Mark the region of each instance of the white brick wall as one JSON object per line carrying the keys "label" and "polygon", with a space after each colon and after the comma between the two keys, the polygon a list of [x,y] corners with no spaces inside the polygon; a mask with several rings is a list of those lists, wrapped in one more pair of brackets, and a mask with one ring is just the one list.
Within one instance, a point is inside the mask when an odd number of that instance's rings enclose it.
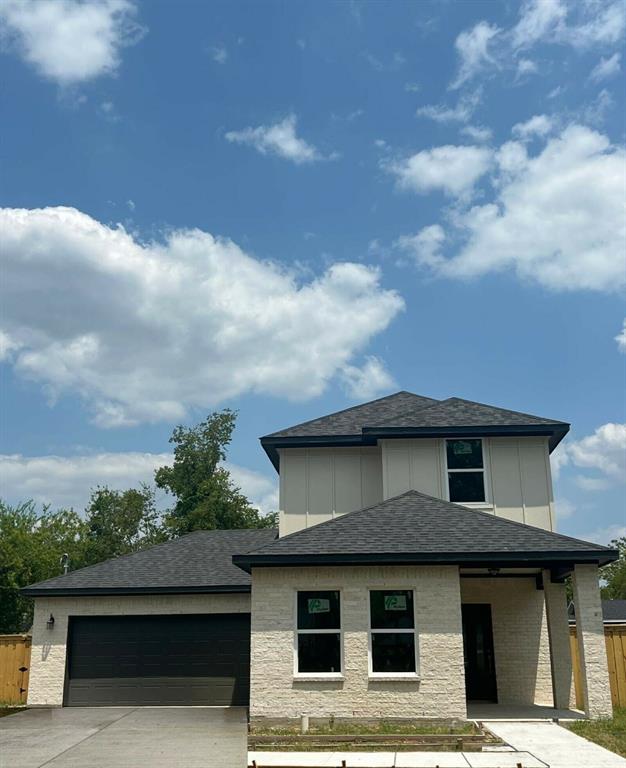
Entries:
{"label": "white brick wall", "polygon": [[612,715],[612,706],[604,630],[599,585],[599,575],[597,565],[576,565],[573,580],[573,586],[578,645],[585,712],[592,719],[608,717]]}
{"label": "white brick wall", "polygon": [[[252,609],[251,717],[297,717],[304,712],[313,716],[364,717],[466,717],[466,709],[458,568],[442,567],[257,568],[253,570]],[[415,590],[415,616],[418,635],[421,680],[417,681],[385,681],[368,679],[368,629],[369,619],[368,588],[411,588]],[[340,589],[344,653],[344,679],[339,681],[300,681],[294,679],[295,590],[318,589]]]}
{"label": "white brick wall", "polygon": [[497,577],[489,579],[471,578],[461,578],[461,597],[463,603],[491,603],[498,700],[502,704],[538,704],[552,707],[553,699],[549,644],[543,590],[536,590],[535,579]]}
{"label": "white brick wall", "polygon": [[[250,611],[250,594],[235,594],[122,596],[70,598],[66,597],[36,598],[35,606],[28,700],[28,705],[62,705],[66,660],[68,616],[95,615],[169,614],[196,613],[237,613]],[[51,612],[55,618],[54,630],[48,630],[45,624]]]}

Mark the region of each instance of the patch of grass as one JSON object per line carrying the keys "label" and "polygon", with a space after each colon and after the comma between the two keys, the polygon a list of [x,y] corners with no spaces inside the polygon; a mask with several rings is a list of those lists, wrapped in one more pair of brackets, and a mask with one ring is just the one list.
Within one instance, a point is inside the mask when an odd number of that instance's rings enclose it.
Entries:
{"label": "patch of grass", "polygon": [[3,706],[0,705],[0,717],[11,715],[21,711],[24,711],[27,707]]}
{"label": "patch of grass", "polygon": [[589,721],[582,720],[566,725],[571,731],[626,758],[626,708],[615,708],[612,719]]}
{"label": "patch of grass", "polygon": [[[473,723],[461,723],[455,725],[417,724],[382,721],[374,724],[365,724],[338,722],[332,726],[326,725],[311,725],[308,735],[368,735],[372,734],[395,735],[446,734],[472,734],[477,732]],[[300,734],[300,727],[298,723],[288,727],[254,727],[253,735],[285,736]]]}

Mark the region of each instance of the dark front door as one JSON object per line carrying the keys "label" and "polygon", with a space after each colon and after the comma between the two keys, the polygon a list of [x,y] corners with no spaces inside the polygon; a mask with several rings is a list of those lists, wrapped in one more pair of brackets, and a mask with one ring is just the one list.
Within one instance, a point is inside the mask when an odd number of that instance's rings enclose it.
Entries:
{"label": "dark front door", "polygon": [[176,615],[70,617],[69,627],[65,706],[176,705],[245,705],[249,704],[250,614],[186,614]]}
{"label": "dark front door", "polygon": [[462,618],[465,668],[466,694],[468,700],[482,700],[497,701],[497,693],[491,613],[491,606],[487,604],[462,604]]}

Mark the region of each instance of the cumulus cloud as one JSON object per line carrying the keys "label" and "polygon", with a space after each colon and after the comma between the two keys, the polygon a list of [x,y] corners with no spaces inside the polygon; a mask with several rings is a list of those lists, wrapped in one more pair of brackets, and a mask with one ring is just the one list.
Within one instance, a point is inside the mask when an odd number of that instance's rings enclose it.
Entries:
{"label": "cumulus cloud", "polygon": [[439,266],[443,258],[441,254],[441,250],[446,238],[445,232],[441,226],[436,224],[423,228],[415,235],[403,235],[394,242],[394,247],[410,255],[419,266],[435,267]]}
{"label": "cumulus cloud", "polygon": [[136,23],[136,5],[130,0],[100,0],[96,2],[80,2],[76,0],[3,0],[0,4],[0,35],[10,50],[14,50],[43,76],[63,86],[78,84],[101,76],[113,74],[119,67],[122,48],[138,41],[146,31]]}
{"label": "cumulus cloud", "polygon": [[197,229],[170,231],[162,242],[141,243],[120,226],[109,227],[72,208],[0,210],[0,228],[3,233],[3,279],[0,283],[5,353],[17,374],[42,384],[51,398],[67,393],[80,395],[92,410],[96,424],[109,427],[148,422],[181,420],[189,407],[208,408],[244,393],[260,393],[295,399],[315,398],[365,348],[373,336],[386,328],[404,305],[397,292],[380,288],[379,270],[356,263],[334,263],[323,273],[304,282],[282,266],[252,257],[232,242]]}
{"label": "cumulus cloud", "polygon": [[[622,329],[620,333],[616,337],[615,335],[615,340],[617,343],[619,351],[626,354],[626,319],[624,319]],[[0,348],[1,350],[1,343]]]}
{"label": "cumulus cloud", "polygon": [[469,193],[478,179],[486,173],[492,161],[492,152],[485,147],[445,145],[422,151],[403,159],[390,162],[384,161],[382,165],[385,170],[394,176],[400,189],[422,193],[440,190],[449,195],[457,196]]}
{"label": "cumulus cloud", "polygon": [[598,63],[591,72],[589,78],[593,82],[599,82],[608,79],[621,72],[621,68],[620,64],[621,60],[621,53],[618,52],[607,58],[602,57]]}
{"label": "cumulus cloud", "polygon": [[238,131],[231,131],[224,134],[228,142],[251,146],[263,155],[269,154],[278,156],[298,164],[306,164],[326,160],[335,159],[339,156],[335,153],[325,156],[314,146],[296,135],[297,119],[294,114],[290,114],[281,121],[268,126],[248,127]]}
{"label": "cumulus cloud", "polygon": [[550,133],[553,127],[553,121],[544,114],[532,116],[528,121],[514,125],[512,130],[512,134],[524,140],[534,136],[542,137]]}
{"label": "cumulus cloud", "polygon": [[501,30],[495,25],[491,25],[483,20],[469,30],[465,30],[459,34],[455,42],[455,47],[460,60],[459,71],[450,88],[456,89],[485,69],[486,65],[495,65],[496,61],[490,53],[489,48],[491,41]]}
{"label": "cumulus cloud", "polygon": [[563,24],[567,15],[567,6],[560,0],[525,0],[520,9],[520,17],[516,25],[511,32],[512,44],[514,48],[527,48],[550,35]]}
{"label": "cumulus cloud", "polygon": [[[0,455],[0,496],[11,503],[18,503],[31,499],[40,504],[49,504],[54,508],[72,508],[81,512],[88,503],[91,489],[105,485],[112,489],[122,490],[153,482],[155,470],[161,466],[172,464],[173,456],[169,453],[106,452],[65,457],[52,455],[29,457],[18,455]],[[223,465],[228,469],[235,485],[241,488],[253,505],[265,513],[278,509],[278,492],[276,480],[262,473],[228,462]],[[162,493],[158,498],[159,506],[165,508],[172,500]]]}
{"label": "cumulus cloud", "polygon": [[340,374],[341,382],[350,396],[357,400],[368,400],[395,387],[395,381],[380,358],[373,356],[368,356],[363,366],[345,365]]}
{"label": "cumulus cloud", "polygon": [[591,471],[591,474],[577,475],[576,482],[579,487],[589,491],[602,490],[618,484],[626,482],[626,424],[608,423],[597,428],[594,433],[577,440],[571,440],[554,451],[553,458],[557,452],[555,473],[555,459],[552,466],[556,478],[559,470],[566,465],[582,470]]}
{"label": "cumulus cloud", "polygon": [[610,292],[620,290],[625,284],[624,254],[626,250],[626,232],[623,195],[626,154],[622,148],[613,147],[606,136],[581,125],[570,125],[550,141],[534,156],[528,156],[524,144],[508,141],[496,154],[496,167],[492,179],[496,194],[492,202],[467,209],[454,218],[454,234],[461,242],[455,253],[435,265],[437,272],[447,277],[468,278],[510,269],[523,279],[530,279],[552,290],[573,290],[584,289]]}
{"label": "cumulus cloud", "polygon": [[461,133],[476,142],[489,142],[493,136],[493,132],[490,128],[483,126],[466,125],[461,128]]}
{"label": "cumulus cloud", "polygon": [[480,103],[482,96],[482,91],[478,89],[475,91],[461,95],[453,108],[443,104],[433,105],[426,105],[421,107],[416,110],[417,117],[425,117],[439,123],[444,123],[456,122],[465,123],[469,121]]}

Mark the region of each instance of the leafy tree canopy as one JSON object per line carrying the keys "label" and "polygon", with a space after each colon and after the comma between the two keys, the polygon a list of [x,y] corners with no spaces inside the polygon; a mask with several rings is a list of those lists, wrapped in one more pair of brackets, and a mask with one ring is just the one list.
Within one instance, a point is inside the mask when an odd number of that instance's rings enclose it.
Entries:
{"label": "leafy tree canopy", "polygon": [[171,535],[179,536],[195,530],[255,528],[270,527],[276,524],[276,515],[261,516],[234,484],[228,471],[223,465],[227,448],[231,441],[237,414],[228,409],[208,415],[206,420],[191,428],[177,426],[169,440],[174,446],[174,465],[159,468],[155,474],[156,485],[173,495],[176,499],[174,506],[165,517],[165,525]]}
{"label": "leafy tree canopy", "polygon": [[606,582],[601,591],[603,599],[626,599],[626,537],[622,537],[617,539],[612,540],[610,546],[619,550],[619,559],[603,568],[601,573],[602,579]]}

